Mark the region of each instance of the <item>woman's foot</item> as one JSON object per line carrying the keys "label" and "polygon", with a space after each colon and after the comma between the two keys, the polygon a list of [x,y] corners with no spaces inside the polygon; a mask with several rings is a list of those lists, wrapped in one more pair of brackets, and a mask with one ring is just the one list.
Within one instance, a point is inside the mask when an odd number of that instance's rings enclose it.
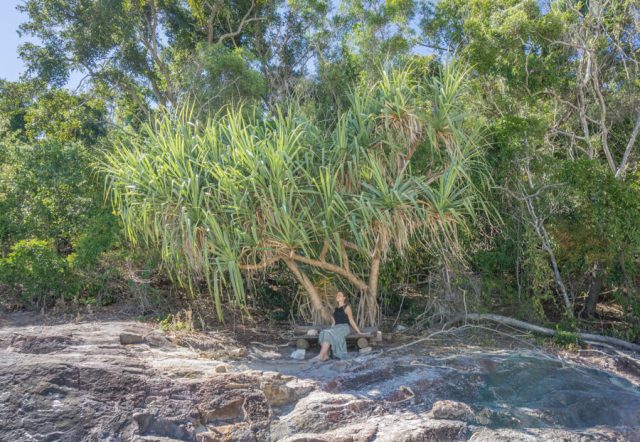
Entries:
{"label": "woman's foot", "polygon": [[313,362],[326,362],[329,358],[328,356],[318,355],[317,356],[311,359],[310,361]]}

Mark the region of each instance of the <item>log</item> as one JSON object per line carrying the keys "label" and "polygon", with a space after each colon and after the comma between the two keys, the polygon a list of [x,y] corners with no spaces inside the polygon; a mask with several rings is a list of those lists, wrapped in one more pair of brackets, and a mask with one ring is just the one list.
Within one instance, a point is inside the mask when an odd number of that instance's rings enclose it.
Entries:
{"label": "log", "polygon": [[[529,323],[505,316],[493,314],[485,314],[469,313],[471,314],[461,315],[445,324],[445,328],[464,320],[479,321],[490,321],[511,326],[547,336],[555,336],[558,332],[554,330]],[[640,352],[640,345],[636,344],[616,338],[594,334],[584,333],[574,333],[586,341],[590,341],[612,345],[636,352]]]}
{"label": "log", "polygon": [[298,338],[296,342],[296,348],[299,349],[307,350],[310,346],[310,341],[304,338]]}
{"label": "log", "polygon": [[369,347],[369,341],[367,338],[361,337],[357,339],[357,345],[359,349],[363,349],[364,348]]}

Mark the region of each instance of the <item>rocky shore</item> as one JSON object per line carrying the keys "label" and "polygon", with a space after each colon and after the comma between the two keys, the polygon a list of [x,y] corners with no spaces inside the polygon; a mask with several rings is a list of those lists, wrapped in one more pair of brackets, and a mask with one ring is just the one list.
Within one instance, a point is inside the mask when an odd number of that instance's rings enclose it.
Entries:
{"label": "rocky shore", "polygon": [[107,320],[39,325],[37,317],[14,314],[0,317],[0,441],[328,441],[527,441],[534,440],[599,441],[640,440],[640,366],[632,355],[594,351],[561,356],[538,350],[505,350],[475,347],[447,350],[414,345],[398,352],[383,348],[346,360],[317,365],[288,358],[293,349],[282,342],[240,341],[226,331],[195,334],[171,334],[137,321]]}

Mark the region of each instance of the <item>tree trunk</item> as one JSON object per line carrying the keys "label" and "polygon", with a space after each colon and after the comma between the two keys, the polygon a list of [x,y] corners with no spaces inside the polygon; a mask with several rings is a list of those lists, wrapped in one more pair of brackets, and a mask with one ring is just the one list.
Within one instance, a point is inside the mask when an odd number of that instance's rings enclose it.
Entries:
{"label": "tree trunk", "polygon": [[[640,295],[640,292],[638,288],[632,275],[628,273],[626,265],[626,260],[624,252],[620,252],[620,257],[619,261],[625,284],[626,291],[629,296],[632,296],[633,294]],[[640,301],[640,296],[639,295],[638,300]]]}
{"label": "tree trunk", "polygon": [[597,303],[602,290],[603,285],[604,281],[604,273],[602,269],[602,265],[600,263],[596,263],[594,266],[591,278],[591,286],[590,284],[588,295],[585,306],[585,312],[588,316],[592,316],[595,312]]}
{"label": "tree trunk", "polygon": [[380,253],[376,250],[372,259],[370,271],[369,282],[367,290],[362,293],[357,320],[360,326],[375,326],[378,324],[379,314],[379,307],[377,301],[377,293],[378,283],[381,261]]}
{"label": "tree trunk", "polygon": [[303,286],[310,298],[312,306],[314,318],[314,322],[318,322],[321,320],[326,323],[331,323],[331,316],[323,304],[317,289],[309,279],[298,267],[295,261],[291,259],[285,259],[284,261],[301,285]]}
{"label": "tree trunk", "polygon": [[[533,227],[536,234],[541,241],[543,250],[545,250],[549,256],[552,266],[555,281],[565,306],[567,315],[573,318],[573,306],[569,298],[566,287],[563,282],[559,269],[551,241],[542,219],[537,215],[533,201],[532,196],[525,196],[524,201],[530,214]],[[527,168],[527,175],[530,176],[528,170]]]}

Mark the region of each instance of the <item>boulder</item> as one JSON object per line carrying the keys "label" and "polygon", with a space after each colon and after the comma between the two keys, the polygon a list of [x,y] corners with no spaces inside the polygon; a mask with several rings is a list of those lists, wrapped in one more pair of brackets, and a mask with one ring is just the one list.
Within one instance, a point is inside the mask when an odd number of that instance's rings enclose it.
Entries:
{"label": "boulder", "polygon": [[127,331],[120,333],[119,340],[120,338],[120,344],[124,345],[139,344],[144,343],[145,341],[144,337],[140,334],[132,332],[125,332]]}
{"label": "boulder", "polygon": [[313,381],[293,378],[284,378],[279,376],[263,382],[261,387],[270,406],[275,407],[290,404],[297,401],[318,387]]}
{"label": "boulder", "polygon": [[196,434],[196,442],[249,442],[258,440],[255,433],[252,430],[249,424],[244,422],[242,423],[225,425],[216,427],[208,431]]}
{"label": "boulder", "polygon": [[344,394],[335,394],[319,391],[315,391],[299,401],[290,413],[281,417],[279,421],[274,421],[271,426],[272,440],[281,440],[299,433],[321,433],[336,429],[356,420],[362,420],[375,408],[375,404],[372,400],[358,398],[352,395]]}
{"label": "boulder", "polygon": [[370,442],[375,440],[378,427],[376,423],[372,422],[362,422],[354,424],[349,424],[335,430],[324,433],[300,433],[284,439],[280,442]]}
{"label": "boulder", "polygon": [[[398,413],[390,415],[375,416],[368,419],[340,426],[332,430],[324,432],[311,432],[297,433],[284,438],[281,442],[419,442],[427,441],[440,442],[454,442],[466,440],[467,428],[466,423],[459,421],[429,419],[425,414],[403,413]],[[272,440],[281,440],[280,435],[272,432]]]}
{"label": "boulder", "polygon": [[474,420],[474,414],[471,407],[464,403],[448,400],[436,401],[428,415],[428,417],[436,419],[459,420],[467,422],[470,422]]}
{"label": "boulder", "polygon": [[424,413],[419,415],[407,413],[402,413],[395,415],[388,415],[383,417],[378,424],[378,432],[376,436],[376,442],[414,442],[423,441],[446,442],[462,441],[466,440],[467,426],[463,421],[429,419]]}
{"label": "boulder", "polygon": [[156,347],[163,348],[169,346],[174,346],[174,344],[161,333],[156,331],[154,331],[144,336],[144,342],[152,347]]}
{"label": "boulder", "polygon": [[225,363],[215,366],[214,371],[217,373],[225,373],[229,371],[230,371],[231,366],[228,364],[223,364]]}

